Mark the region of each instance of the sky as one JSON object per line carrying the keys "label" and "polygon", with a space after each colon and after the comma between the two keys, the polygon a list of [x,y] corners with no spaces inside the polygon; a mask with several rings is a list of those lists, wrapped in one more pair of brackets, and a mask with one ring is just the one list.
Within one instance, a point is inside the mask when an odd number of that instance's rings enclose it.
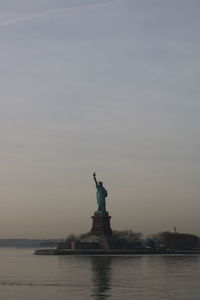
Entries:
{"label": "sky", "polygon": [[112,217],[111,222],[112,228],[118,230],[130,229],[147,235],[163,231],[172,231],[175,225],[178,232],[186,232],[200,235],[200,117],[200,83],[200,0],[1,0],[0,5],[0,173],[0,238],[64,238],[71,233],[84,233],[91,229],[91,217],[97,208],[96,199],[96,190],[92,176],[94,170],[97,175],[97,180],[101,180],[108,191],[107,209]]}

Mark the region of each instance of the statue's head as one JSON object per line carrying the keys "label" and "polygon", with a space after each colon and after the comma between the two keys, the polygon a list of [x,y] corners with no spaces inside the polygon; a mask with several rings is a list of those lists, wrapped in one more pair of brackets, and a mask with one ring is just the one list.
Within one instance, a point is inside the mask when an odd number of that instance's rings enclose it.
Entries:
{"label": "statue's head", "polygon": [[98,182],[99,186],[103,186],[103,182],[100,181]]}

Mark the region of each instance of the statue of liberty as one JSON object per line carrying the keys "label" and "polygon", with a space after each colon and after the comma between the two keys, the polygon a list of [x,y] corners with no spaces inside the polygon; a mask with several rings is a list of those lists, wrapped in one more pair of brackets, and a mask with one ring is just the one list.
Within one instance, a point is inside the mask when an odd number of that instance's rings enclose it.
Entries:
{"label": "statue of liberty", "polygon": [[104,213],[106,213],[106,202],[105,198],[106,198],[108,194],[106,189],[103,187],[103,183],[101,181],[97,182],[96,178],[96,174],[94,172],[93,176],[96,186],[97,191],[96,195],[98,208],[97,212]]}

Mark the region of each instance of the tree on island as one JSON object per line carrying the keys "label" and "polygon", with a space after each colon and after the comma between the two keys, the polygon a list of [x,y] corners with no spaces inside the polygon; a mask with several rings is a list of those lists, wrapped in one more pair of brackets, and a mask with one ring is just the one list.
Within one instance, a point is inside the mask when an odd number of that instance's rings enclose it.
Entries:
{"label": "tree on island", "polygon": [[131,230],[120,230],[122,231],[113,230],[113,234],[115,237],[120,239],[124,239],[130,242],[141,242],[142,234],[143,233],[138,232],[134,232]]}
{"label": "tree on island", "polygon": [[191,234],[183,233],[171,232],[165,231],[167,232],[162,232],[154,235],[148,239],[148,241],[147,245],[153,248],[171,249],[180,250],[190,250],[198,248],[199,244],[199,237],[195,235]]}

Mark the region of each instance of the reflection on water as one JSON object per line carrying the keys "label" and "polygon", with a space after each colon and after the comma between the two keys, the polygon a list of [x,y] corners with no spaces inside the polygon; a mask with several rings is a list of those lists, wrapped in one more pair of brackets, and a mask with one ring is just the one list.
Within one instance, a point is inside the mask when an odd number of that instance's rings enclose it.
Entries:
{"label": "reflection on water", "polygon": [[109,297],[110,283],[111,279],[112,263],[112,257],[110,256],[91,256],[90,258],[92,265],[92,276],[93,274],[92,280],[94,284],[94,288],[93,292],[91,296],[96,298],[94,299],[98,300],[101,300],[106,299]]}
{"label": "reflection on water", "polygon": [[153,300],[157,299],[166,300],[171,299],[186,300],[190,299],[194,300],[199,299],[199,293],[200,291],[198,282],[200,273],[200,261],[199,256],[178,256],[174,255],[166,256],[141,256],[94,256],[88,257],[92,265],[92,276],[91,281],[93,285],[92,290],[91,297],[96,300],[111,299],[134,299]]}
{"label": "reflection on water", "polygon": [[80,300],[84,299],[105,300],[136,300],[140,299],[145,300],[200,300],[200,255],[155,255],[115,256],[34,256],[31,250],[9,249],[0,249],[0,283],[1,299],[18,300],[33,300],[37,299],[48,300]]}

